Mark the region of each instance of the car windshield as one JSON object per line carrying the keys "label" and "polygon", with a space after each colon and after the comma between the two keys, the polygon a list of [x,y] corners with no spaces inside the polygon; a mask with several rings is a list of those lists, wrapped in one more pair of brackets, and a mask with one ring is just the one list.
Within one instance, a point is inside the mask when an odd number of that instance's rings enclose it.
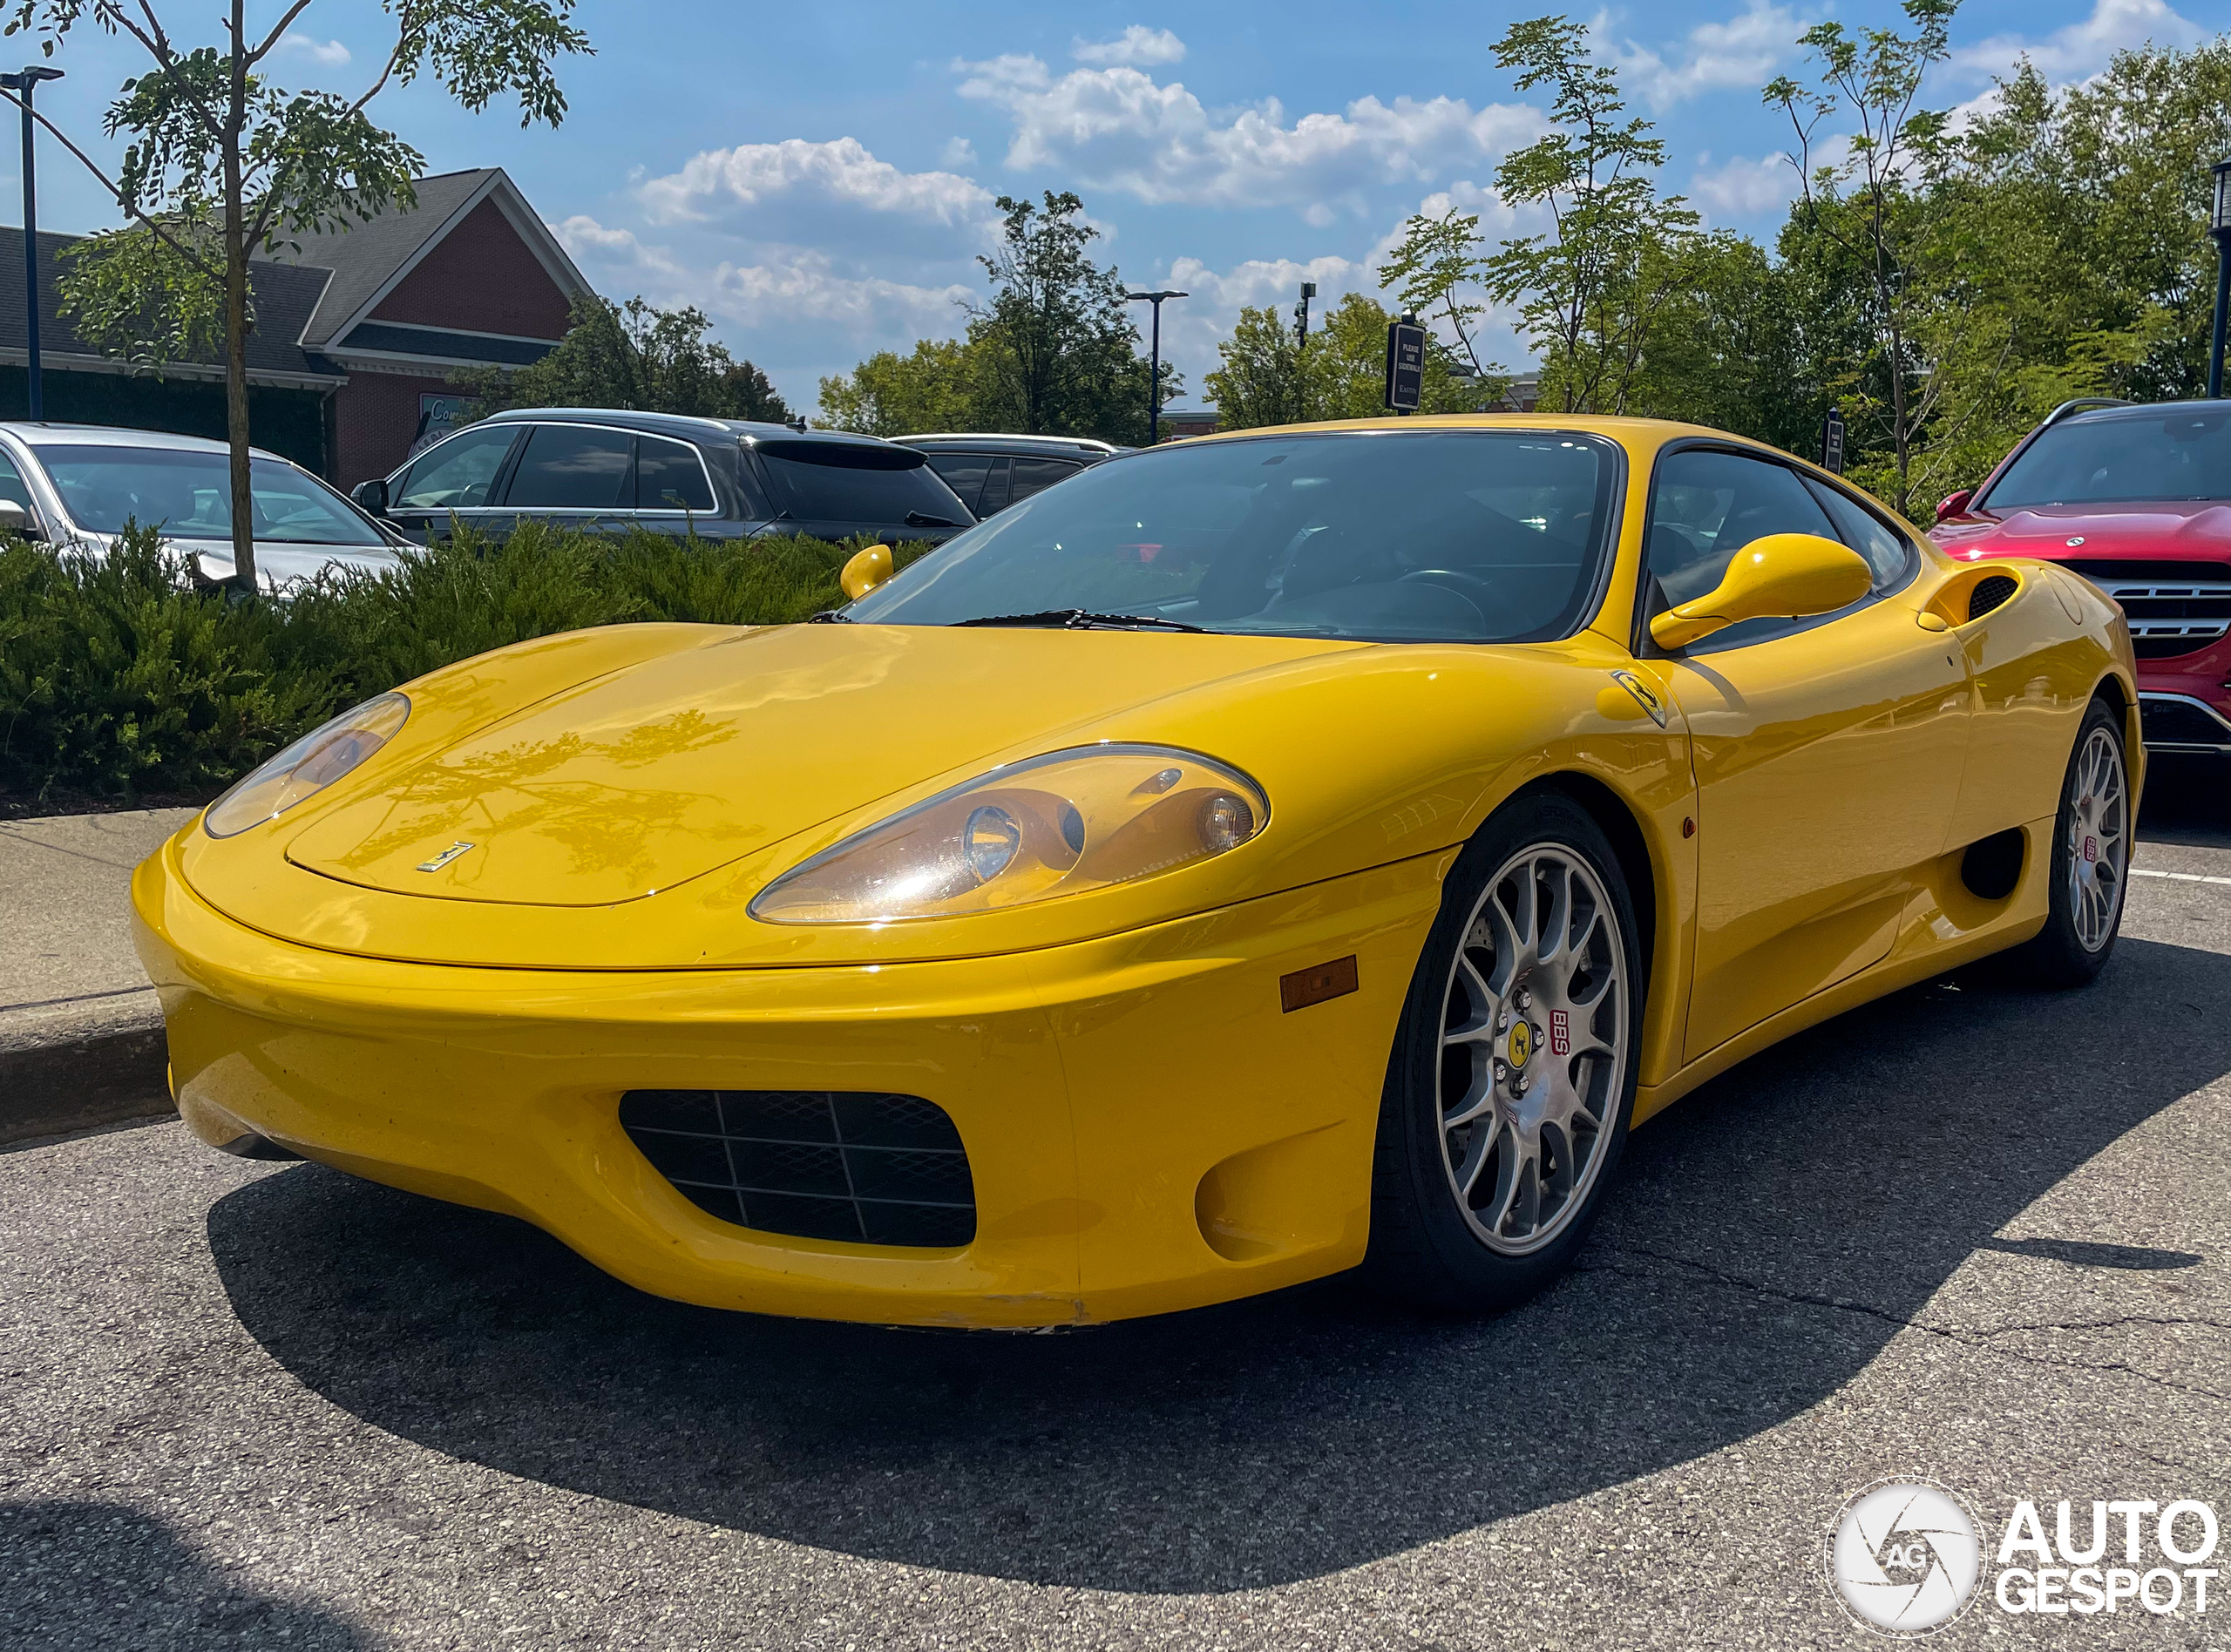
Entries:
{"label": "car windshield", "polygon": [[905,524],[910,514],[937,520],[921,525],[965,526],[975,519],[916,450],[848,443],[775,440],[758,443],[756,449],[774,485],[777,505],[795,519]]}
{"label": "car windshield", "polygon": [[1440,430],[1294,434],[1176,444],[1096,465],[960,536],[851,606],[847,617],[867,623],[932,624],[1066,610],[1174,621],[1215,631],[1395,640],[1506,641],[1553,638],[1574,628],[1596,585],[1617,470],[1615,450],[1603,439],[1563,431]]}
{"label": "car windshield", "polygon": [[2119,502],[2231,498],[2231,411],[2180,408],[2170,412],[2078,418],[2046,429],[2023,450],[1979,504],[1997,511],[2023,507]]}
{"label": "car windshield", "polygon": [[[116,534],[131,520],[180,538],[228,539],[232,537],[229,458],[226,453],[97,445],[38,444],[35,450],[77,525],[92,533]],[[254,458],[250,470],[255,539],[277,543],[378,546],[386,543],[376,529],[329,487],[278,459]]]}

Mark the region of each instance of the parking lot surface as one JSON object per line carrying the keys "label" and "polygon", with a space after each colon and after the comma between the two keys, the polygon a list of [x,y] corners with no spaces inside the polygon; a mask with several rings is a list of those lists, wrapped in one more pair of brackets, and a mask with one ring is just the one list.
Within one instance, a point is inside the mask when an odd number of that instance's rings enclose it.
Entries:
{"label": "parking lot surface", "polygon": [[[776,1321],[689,1309],[633,1293],[524,1224],[391,1192],[316,1167],[227,1161],[168,1122],[12,1149],[0,1168],[0,1645],[31,1648],[1429,1648],[1869,1646],[1824,1586],[1822,1542],[1844,1500],[1880,1476],[1930,1474],[1999,1519],[2014,1500],[2194,1499],[2231,1504],[2231,787],[2205,770],[2158,775],[2119,953],[2090,992],[2043,996],[1975,978],[1911,990],[1784,1044],[1644,1127],[1582,1265],[1531,1305],[1494,1320],[1451,1324],[1393,1313],[1340,1281],[1231,1308],[1052,1337],[934,1334]],[[2208,1617],[2009,1618],[1980,1603],[1932,1646],[2162,1647],[2231,1645],[2231,1587]]]}

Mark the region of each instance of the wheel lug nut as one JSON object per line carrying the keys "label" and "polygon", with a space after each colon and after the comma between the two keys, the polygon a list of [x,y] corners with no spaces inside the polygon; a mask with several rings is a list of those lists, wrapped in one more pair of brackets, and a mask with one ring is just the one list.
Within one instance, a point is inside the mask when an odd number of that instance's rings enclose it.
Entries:
{"label": "wheel lug nut", "polygon": [[1530,1009],[1532,1002],[1532,996],[1529,990],[1524,987],[1520,987],[1515,995],[1515,1002],[1517,1009],[1522,1012]]}
{"label": "wheel lug nut", "polygon": [[1494,1063],[1493,1073],[1495,1080],[1499,1083],[1506,1081],[1509,1075],[1509,1070],[1504,1062],[1498,1060]]}

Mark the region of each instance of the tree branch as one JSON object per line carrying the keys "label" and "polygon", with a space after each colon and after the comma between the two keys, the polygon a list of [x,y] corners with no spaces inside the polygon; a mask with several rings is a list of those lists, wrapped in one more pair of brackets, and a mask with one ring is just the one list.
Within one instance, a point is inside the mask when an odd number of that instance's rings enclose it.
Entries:
{"label": "tree branch", "polygon": [[[295,0],[262,43],[247,56],[250,64],[259,62],[279,44],[292,24],[309,6],[313,0]],[[142,0],[143,10],[146,0]]]}
{"label": "tree branch", "polygon": [[44,128],[98,180],[123,212],[137,220],[206,277],[218,280],[220,274],[201,255],[179,241],[158,222],[128,201],[116,184],[64,132],[34,107],[28,107],[18,95],[0,87],[0,99],[28,110],[35,123]]}

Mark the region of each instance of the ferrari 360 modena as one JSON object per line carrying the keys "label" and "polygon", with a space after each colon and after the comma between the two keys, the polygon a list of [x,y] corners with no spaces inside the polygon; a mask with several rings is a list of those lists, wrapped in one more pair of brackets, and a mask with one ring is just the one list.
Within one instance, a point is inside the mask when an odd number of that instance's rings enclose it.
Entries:
{"label": "ferrari 360 modena", "polygon": [[1765,1046],[1857,1004],[1993,953],[2044,987],[2078,986],[2106,963],[2119,928],[2142,770],[2132,647],[2122,613],[2083,578],[2035,559],[1955,562],[1868,497],[1780,451],[1702,429],[1630,419],[1509,416],[1373,421],[1236,433],[1114,457],[1003,512],[899,571],[878,545],[844,569],[848,605],[795,626],[629,625],[543,638],[437,670],[337,717],[244,779],[141,867],[133,887],[139,949],[163,999],[177,1106],[206,1142],[248,1155],[305,1158],[420,1194],[519,1215],[643,1290],[728,1309],[892,1323],[1036,1329],[1182,1310],[1363,1267],[1423,1303],[1489,1310],[1540,1287],[1585,1240],[1633,1126]]}

